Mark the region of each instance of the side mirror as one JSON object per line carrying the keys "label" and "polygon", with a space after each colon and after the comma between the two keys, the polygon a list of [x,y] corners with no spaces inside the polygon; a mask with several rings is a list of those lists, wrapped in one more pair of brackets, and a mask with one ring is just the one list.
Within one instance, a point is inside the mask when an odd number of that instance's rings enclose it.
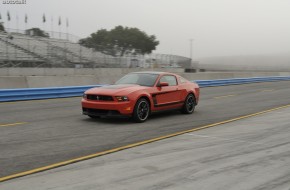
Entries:
{"label": "side mirror", "polygon": [[160,86],[159,84],[160,87],[169,86],[169,83],[167,82],[160,82]]}

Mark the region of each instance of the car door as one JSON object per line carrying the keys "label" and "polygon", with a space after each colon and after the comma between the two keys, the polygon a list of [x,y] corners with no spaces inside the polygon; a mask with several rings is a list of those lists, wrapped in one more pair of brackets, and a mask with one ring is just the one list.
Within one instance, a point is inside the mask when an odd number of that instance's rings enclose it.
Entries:
{"label": "car door", "polygon": [[[163,75],[160,79],[158,83],[157,82],[156,92],[153,96],[154,107],[161,107],[172,106],[177,105],[181,103],[181,92],[178,87],[178,85],[177,78],[173,75]],[[159,84],[162,82],[167,82],[168,84],[168,86],[162,86],[162,88]]]}

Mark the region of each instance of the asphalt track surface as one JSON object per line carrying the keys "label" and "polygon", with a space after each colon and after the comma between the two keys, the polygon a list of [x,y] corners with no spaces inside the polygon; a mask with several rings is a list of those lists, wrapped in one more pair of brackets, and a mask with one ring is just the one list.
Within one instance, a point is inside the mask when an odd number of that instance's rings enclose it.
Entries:
{"label": "asphalt track surface", "polygon": [[80,98],[53,99],[47,100],[4,103],[0,103],[0,177],[4,177],[10,175],[68,160],[111,149],[154,138],[227,120],[285,105],[290,104],[290,81],[279,82],[257,83],[253,84],[203,88],[201,90],[201,98],[195,113],[191,115],[184,115],[176,111],[151,116],[147,122],[139,124],[134,123],[129,119],[101,119],[93,120],[81,114]]}

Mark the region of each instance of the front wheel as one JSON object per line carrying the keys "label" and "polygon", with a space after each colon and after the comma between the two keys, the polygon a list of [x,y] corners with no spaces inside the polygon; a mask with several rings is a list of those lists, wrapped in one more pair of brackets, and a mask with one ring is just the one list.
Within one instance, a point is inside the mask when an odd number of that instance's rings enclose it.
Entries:
{"label": "front wheel", "polygon": [[189,94],[186,98],[184,105],[181,111],[183,112],[181,113],[189,114],[193,113],[195,108],[196,102],[195,103],[195,98],[193,94]]}
{"label": "front wheel", "polygon": [[142,98],[138,100],[134,108],[133,117],[134,121],[140,123],[146,121],[147,117],[148,118],[150,111],[150,105],[148,101],[144,98]]}

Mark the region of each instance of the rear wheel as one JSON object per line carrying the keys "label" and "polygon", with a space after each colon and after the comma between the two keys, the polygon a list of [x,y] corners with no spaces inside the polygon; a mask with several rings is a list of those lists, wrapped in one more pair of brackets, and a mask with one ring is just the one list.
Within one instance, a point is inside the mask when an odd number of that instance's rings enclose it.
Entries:
{"label": "rear wheel", "polygon": [[141,123],[142,122],[146,121],[149,115],[150,111],[150,105],[148,101],[144,98],[140,98],[137,102],[134,108],[133,117],[134,121],[137,122]]}
{"label": "rear wheel", "polygon": [[184,101],[184,105],[181,111],[183,111],[181,112],[185,114],[189,114],[193,113],[195,108],[196,102],[195,98],[193,94],[189,94],[186,98],[185,103]]}

